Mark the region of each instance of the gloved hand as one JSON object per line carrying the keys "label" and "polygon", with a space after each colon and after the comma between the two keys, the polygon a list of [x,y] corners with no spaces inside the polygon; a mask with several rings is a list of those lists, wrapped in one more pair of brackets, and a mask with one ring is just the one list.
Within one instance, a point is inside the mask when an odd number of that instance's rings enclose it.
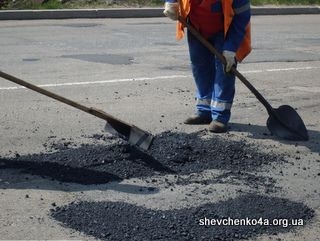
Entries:
{"label": "gloved hand", "polygon": [[164,8],[163,14],[168,17],[172,20],[178,20],[178,18],[179,6],[177,2],[175,3],[165,2],[165,6],[164,4],[165,10]]}
{"label": "gloved hand", "polygon": [[224,50],[223,53],[223,55],[226,61],[225,70],[226,73],[230,72],[230,71],[232,67],[232,66],[236,66],[235,52],[226,50]]}

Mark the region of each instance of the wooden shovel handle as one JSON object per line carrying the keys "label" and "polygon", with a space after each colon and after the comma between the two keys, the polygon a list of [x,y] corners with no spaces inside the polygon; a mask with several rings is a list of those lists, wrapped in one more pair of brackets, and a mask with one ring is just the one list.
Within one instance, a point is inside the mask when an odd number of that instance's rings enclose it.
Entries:
{"label": "wooden shovel handle", "polygon": [[128,132],[129,134],[130,132],[131,125],[123,121],[118,119],[107,113],[101,110],[95,109],[97,108],[87,107],[81,104],[66,98],[49,91],[32,84],[27,82],[23,80],[8,74],[1,71],[0,72],[0,77],[4,78],[10,81],[23,86],[27,88],[37,92],[54,99],[81,110],[97,117],[105,120],[111,124],[116,130],[123,134]]}

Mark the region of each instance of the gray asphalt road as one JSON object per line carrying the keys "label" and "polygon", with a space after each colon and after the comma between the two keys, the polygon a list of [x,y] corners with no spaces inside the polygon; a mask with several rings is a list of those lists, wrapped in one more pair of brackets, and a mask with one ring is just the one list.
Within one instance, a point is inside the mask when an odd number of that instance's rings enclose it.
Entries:
{"label": "gray asphalt road", "polygon": [[[186,126],[182,124],[183,119],[193,112],[193,94],[194,88],[190,71],[186,41],[177,42],[174,37],[175,25],[166,18],[146,18],[142,19],[92,19],[9,21],[0,21],[0,69],[4,71],[86,105],[96,107],[156,134],[169,130],[189,133],[202,130],[203,126]],[[238,68],[275,107],[285,103],[294,106],[305,122],[310,134],[310,141],[302,143],[290,143],[277,140],[270,136],[265,126],[267,115],[264,109],[244,86],[238,82],[231,123],[231,132],[221,137],[231,140],[243,140],[256,145],[262,151],[287,155],[289,159],[299,153],[301,158],[290,160],[289,164],[266,167],[262,175],[274,177],[281,190],[273,195],[304,203],[315,210],[316,215],[312,223],[293,232],[285,232],[274,236],[263,235],[258,239],[317,240],[319,232],[319,190],[320,90],[319,78],[320,68],[320,15],[297,16],[257,16],[252,19],[253,52]],[[185,199],[193,185],[187,188],[177,186],[175,195],[165,189],[158,194],[146,196],[121,192],[116,184],[107,184],[91,190],[80,185],[59,183],[48,179],[21,173],[17,170],[0,169],[0,200],[2,211],[0,215],[0,239],[92,239],[85,235],[62,227],[46,215],[52,203],[60,205],[76,200],[100,200],[123,201],[159,208],[168,205],[174,207],[179,199],[180,205],[195,205],[201,203],[203,197],[192,198],[189,204]],[[52,140],[71,140],[77,144],[88,142],[87,136],[102,133],[104,122],[96,118],[4,80],[0,78],[0,156],[4,158],[47,151],[45,144]],[[221,189],[229,190],[227,196],[234,196],[234,185],[224,184]],[[145,184],[142,180],[125,180],[126,183]],[[219,194],[212,194],[213,201],[223,197]],[[213,184],[207,188],[218,188]],[[25,199],[27,193],[32,199]]]}

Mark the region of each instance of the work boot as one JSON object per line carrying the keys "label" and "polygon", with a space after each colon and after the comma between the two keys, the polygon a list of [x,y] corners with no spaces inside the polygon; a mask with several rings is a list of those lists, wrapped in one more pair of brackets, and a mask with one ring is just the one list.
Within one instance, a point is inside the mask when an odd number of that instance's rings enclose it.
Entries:
{"label": "work boot", "polygon": [[209,124],[212,120],[211,116],[205,115],[194,115],[192,116],[187,118],[184,122],[184,124],[196,125],[205,124]]}
{"label": "work boot", "polygon": [[216,120],[212,120],[210,124],[208,129],[209,129],[210,132],[219,133],[223,133],[227,132],[228,128],[227,124],[225,124]]}

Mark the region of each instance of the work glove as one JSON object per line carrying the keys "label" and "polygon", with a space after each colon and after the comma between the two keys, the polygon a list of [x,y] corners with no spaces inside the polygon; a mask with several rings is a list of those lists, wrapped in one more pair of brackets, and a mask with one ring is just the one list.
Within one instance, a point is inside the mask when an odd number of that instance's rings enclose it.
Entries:
{"label": "work glove", "polygon": [[165,2],[165,6],[164,4],[165,10],[164,8],[163,14],[168,17],[172,20],[178,20],[178,18],[179,6],[177,2],[175,3]]}
{"label": "work glove", "polygon": [[235,52],[226,50],[224,50],[223,53],[223,55],[226,61],[225,70],[226,73],[230,72],[232,67],[235,66],[236,66]]}

